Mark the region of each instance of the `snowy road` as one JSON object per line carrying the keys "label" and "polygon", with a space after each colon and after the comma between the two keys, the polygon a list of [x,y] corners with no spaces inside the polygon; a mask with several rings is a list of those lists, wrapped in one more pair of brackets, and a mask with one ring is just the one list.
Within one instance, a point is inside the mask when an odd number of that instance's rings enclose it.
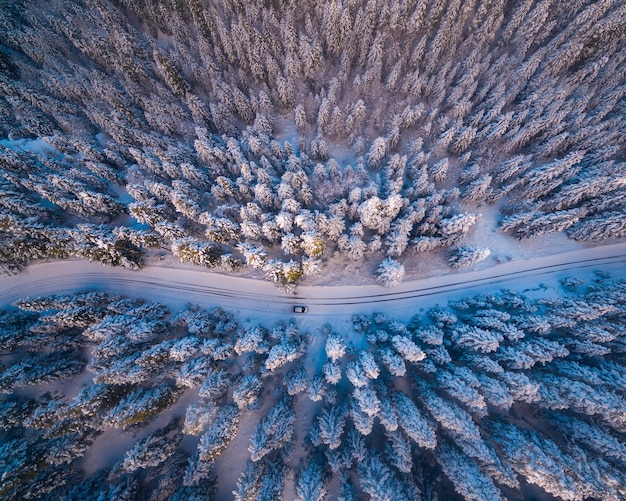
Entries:
{"label": "snowy road", "polygon": [[620,276],[626,276],[626,242],[527,260],[503,263],[481,270],[462,273],[452,272],[448,275],[408,281],[390,290],[376,286],[299,287],[296,295],[285,295],[268,282],[228,276],[202,271],[151,266],[139,271],[105,267],[83,261],[65,261],[33,265],[18,275],[0,278],[0,308],[21,297],[57,293],[67,293],[83,288],[95,288],[115,293],[137,296],[164,303],[175,308],[191,303],[206,307],[219,305],[247,316],[260,318],[291,314],[292,304],[305,304],[309,306],[307,317],[343,316],[358,312],[383,310],[401,319],[417,308],[441,304],[453,298],[499,288],[537,288],[542,281],[569,275],[589,276],[594,269],[601,268]]}

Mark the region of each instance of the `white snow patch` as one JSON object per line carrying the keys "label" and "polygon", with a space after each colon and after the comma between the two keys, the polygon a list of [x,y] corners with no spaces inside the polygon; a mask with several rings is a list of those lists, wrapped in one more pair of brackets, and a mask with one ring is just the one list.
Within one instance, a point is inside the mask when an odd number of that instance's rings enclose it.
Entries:
{"label": "white snow patch", "polygon": [[45,138],[30,139],[26,138],[14,139],[10,137],[5,139],[0,139],[0,144],[16,151],[28,151],[45,156],[51,156],[61,159],[65,156],[45,141]]}

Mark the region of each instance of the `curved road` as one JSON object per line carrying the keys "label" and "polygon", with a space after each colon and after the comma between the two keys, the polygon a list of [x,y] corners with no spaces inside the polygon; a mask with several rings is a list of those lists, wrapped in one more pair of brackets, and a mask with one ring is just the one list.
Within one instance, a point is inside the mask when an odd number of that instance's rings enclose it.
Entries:
{"label": "curved road", "polygon": [[86,288],[91,288],[158,301],[177,308],[191,302],[204,307],[219,306],[256,317],[291,314],[292,304],[305,304],[309,306],[309,317],[350,315],[356,312],[383,310],[401,319],[419,307],[444,303],[449,299],[500,288],[536,288],[542,281],[572,274],[590,274],[593,269],[601,268],[620,276],[626,276],[626,242],[521,261],[512,261],[477,271],[451,274],[406,282],[392,289],[386,289],[376,285],[299,287],[295,295],[285,295],[268,282],[222,275],[204,271],[148,266],[139,271],[105,267],[83,261],[67,261],[38,264],[29,267],[18,275],[0,278],[0,308],[19,298],[38,295],[67,293]]}

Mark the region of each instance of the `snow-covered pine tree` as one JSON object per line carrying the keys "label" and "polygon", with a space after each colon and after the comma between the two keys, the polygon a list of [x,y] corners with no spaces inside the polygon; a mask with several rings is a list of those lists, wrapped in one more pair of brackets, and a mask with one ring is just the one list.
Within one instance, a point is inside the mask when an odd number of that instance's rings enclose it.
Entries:
{"label": "snow-covered pine tree", "polygon": [[323,458],[319,456],[314,456],[308,463],[297,475],[295,484],[296,496],[297,501],[322,501],[327,497],[328,491],[326,486],[327,482],[327,475],[325,471],[325,467]]}
{"label": "snow-covered pine tree", "polygon": [[403,265],[389,257],[382,261],[377,270],[377,281],[385,287],[392,287],[401,283],[405,275],[405,269]]}
{"label": "snow-covered pine tree", "polygon": [[270,409],[266,416],[260,420],[252,437],[249,449],[253,461],[258,461],[274,450],[282,447],[290,441],[294,432],[294,427],[295,415],[290,398],[285,397],[278,401],[276,405]]}
{"label": "snow-covered pine tree", "polygon": [[491,253],[490,249],[486,248],[480,248],[473,246],[463,246],[455,249],[450,252],[449,263],[452,268],[458,269],[468,267],[473,265],[486,259]]}
{"label": "snow-covered pine tree", "polygon": [[392,400],[396,408],[400,426],[407,436],[419,446],[428,449],[434,449],[437,443],[437,439],[435,427],[426,419],[407,395],[398,391],[393,393]]}
{"label": "snow-covered pine tree", "polygon": [[329,408],[322,409],[322,412],[317,419],[319,423],[321,440],[325,444],[332,450],[337,449],[341,444],[341,438],[345,425],[345,409],[340,405],[334,405]]}

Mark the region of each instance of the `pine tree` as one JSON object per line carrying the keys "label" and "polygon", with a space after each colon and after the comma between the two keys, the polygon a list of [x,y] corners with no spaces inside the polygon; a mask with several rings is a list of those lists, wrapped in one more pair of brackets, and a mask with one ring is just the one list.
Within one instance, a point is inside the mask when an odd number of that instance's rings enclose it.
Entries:
{"label": "pine tree", "polygon": [[345,425],[345,410],[340,406],[335,405],[327,409],[323,409],[321,415],[317,418],[319,423],[321,440],[325,444],[332,450],[337,449],[341,444],[341,438]]}
{"label": "pine tree", "polygon": [[399,501],[409,499],[403,495],[402,490],[398,490],[397,480],[390,469],[385,465],[377,455],[370,454],[363,463],[360,463],[357,469],[361,486],[364,492],[368,494],[372,500],[380,501],[387,500],[395,500]]}
{"label": "pine tree", "polygon": [[391,338],[393,347],[402,358],[408,362],[415,363],[419,362],[425,358],[426,358],[426,354],[410,339],[406,336],[396,335]]}
{"label": "pine tree", "polygon": [[258,376],[254,375],[248,375],[243,377],[240,383],[233,392],[233,400],[241,411],[242,410],[256,402],[262,390],[262,385]]}
{"label": "pine tree", "polygon": [[375,391],[373,389],[366,387],[358,387],[353,390],[353,395],[362,412],[371,417],[376,416],[380,410],[380,401],[377,396]]}
{"label": "pine tree", "polygon": [[413,466],[411,447],[409,443],[400,431],[391,432],[387,430],[385,432],[387,439],[386,455],[388,456],[390,461],[393,466],[403,473],[410,473]]}
{"label": "pine tree", "polygon": [[494,484],[491,478],[484,474],[474,462],[453,447],[446,444],[441,444],[437,450],[437,458],[444,472],[454,485],[456,490],[464,499],[477,501],[486,499],[495,500],[504,499],[501,495],[499,490]]}
{"label": "pine tree", "polygon": [[296,395],[306,390],[308,383],[308,375],[304,366],[302,363],[298,363],[295,369],[293,369],[287,372],[283,380],[283,384],[287,387],[287,393],[290,395]]}
{"label": "pine tree", "polygon": [[491,253],[490,249],[484,248],[479,248],[472,246],[462,246],[451,251],[449,261],[450,266],[456,269],[468,267],[486,259]]}
{"label": "pine tree", "polygon": [[297,475],[295,488],[298,501],[322,501],[327,498],[328,492],[326,486],[326,474],[322,459],[318,457],[314,457],[309,462]]}
{"label": "pine tree", "polygon": [[182,437],[181,433],[175,433],[173,437],[167,437],[171,430],[167,426],[166,428],[155,432],[137,442],[133,448],[125,454],[122,464],[122,468],[127,472],[132,472],[139,468],[145,469],[149,467],[154,467],[164,462],[175,452]]}
{"label": "pine tree", "polygon": [[327,338],[325,345],[325,350],[328,357],[332,362],[336,362],[336,361],[344,356],[346,352],[345,344],[342,337],[335,333],[331,333]]}
{"label": "pine tree", "polygon": [[373,141],[371,146],[367,154],[367,161],[370,166],[375,167],[378,165],[385,155],[387,151],[387,143],[384,137],[378,137]]}
{"label": "pine tree", "polygon": [[335,362],[328,361],[324,364],[323,369],[324,375],[327,383],[332,385],[336,384],[341,380],[342,376],[341,367]]}
{"label": "pine tree", "polygon": [[392,376],[403,377],[406,373],[406,366],[402,357],[401,357],[388,348],[381,348],[380,353],[381,359],[384,365],[385,365]]}
{"label": "pine tree", "polygon": [[410,439],[414,441],[418,446],[430,449],[434,449],[437,443],[437,439],[435,429],[430,422],[425,419],[412,401],[403,392],[395,392],[392,399],[397,411],[398,421],[402,429]]}
{"label": "pine tree", "polygon": [[290,399],[282,398],[275,406],[271,408],[267,415],[261,419],[251,439],[251,443],[249,447],[251,454],[251,459],[256,462],[260,460],[272,451],[281,447],[288,443],[292,438],[294,431],[294,426],[295,416]]}
{"label": "pine tree", "polygon": [[236,434],[239,422],[239,411],[236,406],[231,405],[227,405],[220,410],[214,424],[209,428],[207,432],[200,437],[200,441],[198,445],[199,461],[211,463],[221,455]]}
{"label": "pine tree", "polygon": [[404,266],[398,262],[390,258],[386,258],[380,265],[377,270],[377,281],[385,287],[392,287],[399,284],[403,280],[405,273]]}

